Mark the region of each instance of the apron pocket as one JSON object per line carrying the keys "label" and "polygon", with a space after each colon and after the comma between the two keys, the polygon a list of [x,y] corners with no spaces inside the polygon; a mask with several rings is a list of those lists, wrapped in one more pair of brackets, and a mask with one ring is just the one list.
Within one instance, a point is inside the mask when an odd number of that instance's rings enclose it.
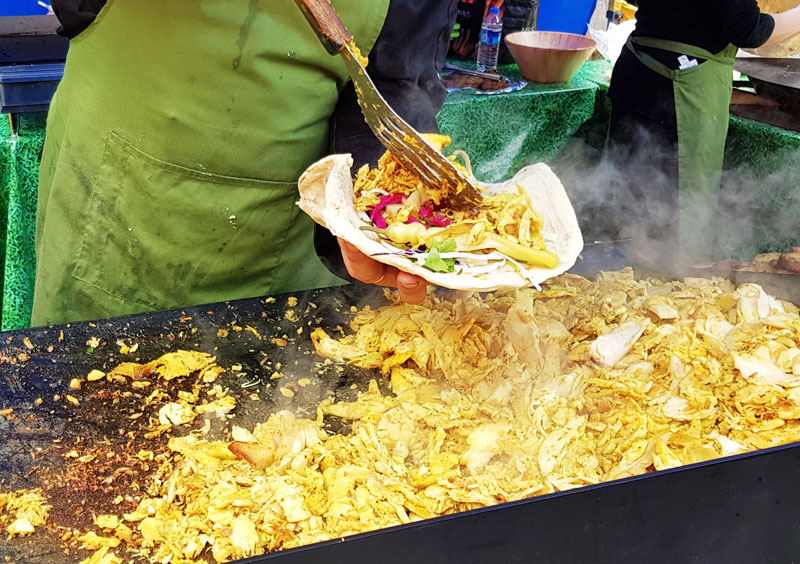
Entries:
{"label": "apron pocket", "polygon": [[81,247],[73,272],[74,277],[121,299],[157,309],[167,309],[261,295],[269,291],[276,275],[279,253],[284,247],[296,197],[296,184],[215,175],[165,162],[145,153],[112,132],[108,136],[100,169],[93,181],[90,202],[84,218]]}

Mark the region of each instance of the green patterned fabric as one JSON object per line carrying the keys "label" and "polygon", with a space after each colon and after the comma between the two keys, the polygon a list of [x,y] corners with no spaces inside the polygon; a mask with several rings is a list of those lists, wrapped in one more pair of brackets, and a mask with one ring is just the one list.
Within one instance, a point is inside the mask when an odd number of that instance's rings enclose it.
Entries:
{"label": "green patterned fabric", "polygon": [[[450,150],[459,149],[466,151],[471,156],[476,177],[487,182],[500,182],[508,179],[523,166],[552,159],[561,150],[582,125],[594,116],[598,86],[591,78],[595,77],[596,69],[590,65],[585,65],[568,84],[544,84],[530,83],[523,89],[515,92],[495,94],[475,94],[471,89],[451,92],[438,116],[440,130],[454,139]],[[516,64],[499,67],[498,72],[514,81],[523,79]]]}
{"label": "green patterned fabric", "polygon": [[[478,177],[486,181],[501,181],[510,177],[523,165],[540,161],[558,161],[557,156],[569,142],[580,143],[591,150],[579,153],[587,160],[600,160],[611,110],[607,96],[609,64],[604,61],[590,61],[585,64],[570,83],[558,85],[531,85],[520,91],[508,94],[478,95],[465,91],[450,93],[439,117],[441,131],[453,137],[452,148],[466,150],[472,158]],[[733,117],[730,124],[722,186],[723,200],[722,243],[732,258],[749,258],[760,252],[781,251],[800,244],[797,211],[800,205],[800,134],[757,122]],[[44,139],[44,117],[40,115],[22,115],[20,137],[12,139],[6,115],[0,119],[0,258],[0,267],[4,267],[1,322],[3,331],[29,326],[33,290],[36,187],[38,180],[38,155]],[[521,78],[514,65],[500,68],[503,74],[513,79]]]}
{"label": "green patterned fabric", "polygon": [[800,209],[800,134],[738,117],[732,117],[726,149],[722,186],[722,198],[721,243],[726,256],[742,260],[748,260],[758,253],[771,252],[785,252],[791,247],[800,245],[800,221],[797,214]]}
{"label": "green patterned fabric", "polygon": [[[796,161],[786,161],[800,149],[800,133],[786,130],[732,115],[724,164],[726,169],[746,168],[758,176],[767,176],[780,169],[791,168]],[[800,171],[795,167],[794,171],[800,175]]]}
{"label": "green patterned fabric", "polygon": [[[10,137],[10,126],[7,115],[0,115],[0,296],[2,296],[7,226],[8,220],[8,204],[10,188],[16,181],[16,175],[14,171],[16,160],[14,153],[15,143]],[[2,324],[2,308],[0,308],[0,329]]]}
{"label": "green patterned fabric", "polygon": [[35,268],[35,256],[34,247],[36,216],[36,206],[40,151],[44,141],[45,123],[45,114],[25,114],[20,117],[18,136],[12,138],[8,118],[4,114],[0,120],[0,222],[0,254],[3,258],[2,297],[2,314],[0,324],[2,330],[10,330],[29,326],[32,303]]}
{"label": "green patterned fabric", "polygon": [[[12,184],[12,174],[15,161],[13,154],[13,144],[6,141],[6,136],[4,131],[2,143],[0,141],[0,297],[4,297],[4,286],[3,281],[5,258],[5,248],[7,228],[9,191]],[[0,331],[2,328],[2,322],[3,318],[2,309],[2,301],[0,301]],[[7,116],[0,116],[1,119]]]}

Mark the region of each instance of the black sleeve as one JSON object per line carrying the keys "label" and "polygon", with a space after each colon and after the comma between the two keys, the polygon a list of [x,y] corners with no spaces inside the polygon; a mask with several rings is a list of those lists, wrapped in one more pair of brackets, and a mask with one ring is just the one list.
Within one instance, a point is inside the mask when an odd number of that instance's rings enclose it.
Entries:
{"label": "black sleeve", "polygon": [[[457,0],[391,0],[384,26],[369,56],[368,72],[388,104],[413,127],[422,132],[438,132],[436,115],[443,105],[446,93],[438,74],[444,62],[449,43],[450,34],[455,23]],[[331,121],[330,136],[330,152],[335,153],[352,153],[355,169],[368,162],[374,165],[385,150],[381,143],[372,135],[361,114],[352,84],[348,84],[341,96]],[[325,229],[318,226],[315,232],[315,244],[317,252],[323,262],[336,275],[348,279],[337,244],[331,234]]]}
{"label": "black sleeve", "polygon": [[755,48],[764,44],[772,34],[775,23],[773,17],[767,14],[761,14],[758,6],[755,0],[715,0],[720,14],[720,26],[729,42],[741,48]]}
{"label": "black sleeve", "polygon": [[57,31],[58,34],[71,39],[75,37],[89,26],[106,3],[106,0],[52,0],[51,5],[61,24]]}
{"label": "black sleeve", "polygon": [[[391,0],[387,16],[380,34],[369,55],[368,72],[379,91],[393,109],[414,128],[423,132],[438,132],[436,115],[444,103],[445,91],[438,74],[443,65],[456,15],[456,0]],[[331,122],[331,151],[335,153],[352,152],[357,166],[366,162],[375,163],[385,149],[371,133],[360,112],[352,84],[348,84],[341,96]]]}

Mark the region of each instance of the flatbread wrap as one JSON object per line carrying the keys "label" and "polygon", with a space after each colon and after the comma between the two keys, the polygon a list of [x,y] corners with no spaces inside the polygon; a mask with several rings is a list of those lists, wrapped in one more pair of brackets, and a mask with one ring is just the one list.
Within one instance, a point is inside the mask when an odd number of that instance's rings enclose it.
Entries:
{"label": "flatbread wrap", "polygon": [[[353,179],[351,155],[345,154],[330,155],[309,167],[299,180],[300,200],[296,203],[316,222],[376,260],[421,277],[430,283],[455,290],[484,291],[535,286],[570,269],[583,249],[583,240],[573,208],[561,182],[547,165],[542,163],[523,168],[509,181],[498,184],[480,184],[485,201],[479,206],[466,210],[448,209],[445,193],[427,190],[387,152],[375,170],[364,166]],[[445,136],[428,136],[441,147],[450,141]]]}

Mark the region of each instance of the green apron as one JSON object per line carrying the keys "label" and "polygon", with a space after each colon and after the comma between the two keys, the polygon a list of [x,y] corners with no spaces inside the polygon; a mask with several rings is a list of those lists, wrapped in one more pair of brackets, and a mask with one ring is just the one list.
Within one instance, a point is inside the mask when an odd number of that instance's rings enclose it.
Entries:
{"label": "green apron", "polygon": [[[93,24],[71,42],[64,78],[52,102],[40,176],[36,250],[38,263],[33,314],[33,325],[98,318],[334,285],[342,282],[327,271],[313,251],[313,223],[294,204],[298,197],[296,182],[303,170],[327,151],[329,117],[348,78],[342,60],[327,53],[293,1],[268,0],[109,0]],[[333,4],[365,53],[370,51],[383,25],[390,0],[333,0]]]}
{"label": "green apron", "polygon": [[[721,178],[725,144],[729,122],[729,107],[732,90],[732,73],[737,47],[730,45],[717,55],[688,44],[654,38],[630,37],[627,46],[643,65],[673,82],[678,139],[679,191],[679,260],[684,263],[693,263],[713,258],[716,236],[715,218],[717,214],[719,185]],[[651,47],[706,60],[697,66],[681,70],[670,69],[646,53],[639,50],[635,46]]]}

